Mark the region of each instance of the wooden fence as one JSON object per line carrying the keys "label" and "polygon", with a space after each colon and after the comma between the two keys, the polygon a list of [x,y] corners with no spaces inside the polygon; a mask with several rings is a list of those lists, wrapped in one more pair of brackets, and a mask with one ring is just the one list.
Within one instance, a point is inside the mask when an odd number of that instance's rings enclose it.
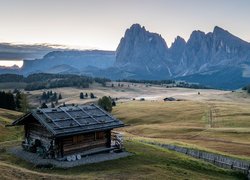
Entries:
{"label": "wooden fence", "polygon": [[192,149],[190,148],[184,147],[168,144],[164,144],[153,142],[145,141],[141,141],[141,142],[149,144],[155,145],[171,150],[191,156],[198,159],[202,159],[203,160],[211,163],[215,165],[223,168],[230,169],[234,170],[239,171],[247,175],[248,179],[250,180],[250,162],[222,155],[214,153],[207,152],[205,151]]}

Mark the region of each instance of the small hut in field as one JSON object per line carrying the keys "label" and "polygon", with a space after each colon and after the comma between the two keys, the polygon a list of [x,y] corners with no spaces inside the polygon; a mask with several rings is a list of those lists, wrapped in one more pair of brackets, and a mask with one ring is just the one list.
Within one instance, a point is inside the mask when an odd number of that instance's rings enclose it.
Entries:
{"label": "small hut in field", "polygon": [[[96,105],[92,104],[93,105],[69,106],[54,108],[47,108],[34,110],[13,122],[11,126],[24,125],[24,140],[22,143],[22,147],[26,150],[32,152],[37,153],[45,158],[52,158],[60,160],[71,160],[80,159],[82,155],[87,155],[96,153],[105,152],[122,148],[122,140],[118,138],[118,142],[112,143],[112,130],[115,128],[123,127],[124,123],[114,117]],[[115,147],[111,145],[115,143]]]}
{"label": "small hut in field", "polygon": [[167,97],[162,100],[166,101],[176,101],[176,99],[172,97]]}

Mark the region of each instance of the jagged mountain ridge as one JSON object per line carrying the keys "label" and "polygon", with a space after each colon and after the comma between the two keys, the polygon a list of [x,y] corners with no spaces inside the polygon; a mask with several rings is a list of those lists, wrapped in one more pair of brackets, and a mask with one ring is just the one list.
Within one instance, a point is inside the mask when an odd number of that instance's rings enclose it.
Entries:
{"label": "jagged mountain ridge", "polygon": [[[182,38],[178,36],[169,49],[165,43],[165,42],[160,35],[146,31],[144,27],[136,24],[126,31],[125,35],[122,39],[117,49],[117,54],[115,63],[120,70],[122,74],[131,75],[124,78],[131,78],[143,79],[142,74],[149,76],[148,71],[144,70],[146,67],[150,67],[155,74],[151,77],[154,79],[165,79],[178,78],[188,76],[189,81],[201,82],[199,78],[193,78],[205,72],[206,76],[203,76],[202,82],[206,84],[206,78],[213,79],[209,76],[220,76],[219,71],[223,71],[230,79],[230,71],[232,76],[237,75],[242,77],[232,78],[239,80],[243,83],[249,81],[248,77],[244,76],[246,69],[250,63],[250,43],[247,42],[233,35],[227,31],[217,26],[214,28],[213,32],[205,33],[201,31],[193,31],[187,42]],[[156,44],[151,45],[147,40],[150,35],[158,39]],[[218,77],[213,80],[223,81],[223,78]],[[235,73],[236,69],[242,72]],[[228,74],[224,71],[228,69]],[[144,38],[138,38],[137,36],[142,37]]]}
{"label": "jagged mountain ridge", "polygon": [[[170,77],[183,76],[209,70],[210,67],[219,66],[239,65],[243,63],[250,63],[250,44],[231,34],[223,29],[216,26],[212,32],[206,34],[201,31],[194,31],[187,42],[182,38],[178,36],[172,44],[170,48],[166,47],[164,39],[160,35],[146,31],[144,27],[136,24],[126,31],[124,38],[122,38],[117,50],[116,63],[121,69],[124,65],[129,72],[129,67],[134,65],[142,67],[143,66],[150,66],[151,68],[162,66],[161,70],[167,69],[171,69]],[[156,37],[158,43],[152,45],[146,40],[151,36]]]}

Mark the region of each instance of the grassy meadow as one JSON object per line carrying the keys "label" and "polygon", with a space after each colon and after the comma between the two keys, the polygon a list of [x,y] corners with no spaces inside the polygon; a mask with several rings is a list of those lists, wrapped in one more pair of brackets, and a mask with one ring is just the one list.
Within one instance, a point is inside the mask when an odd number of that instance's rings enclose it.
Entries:
{"label": "grassy meadow", "polygon": [[250,157],[250,105],[228,102],[221,102],[211,101],[207,102],[189,101],[160,102],[154,101],[133,101],[116,104],[118,105],[114,109],[113,114],[125,122],[125,123],[131,125],[121,130],[136,136],[150,138],[153,140],[159,139],[168,141],[171,140],[183,142],[191,144],[223,153],[245,157]]}
{"label": "grassy meadow", "polygon": [[126,150],[132,153],[133,155],[125,158],[94,164],[85,165],[68,169],[63,169],[55,168],[51,169],[41,168],[36,168],[31,164],[21,159],[14,156],[8,152],[8,148],[15,146],[20,144],[20,140],[22,137],[22,128],[11,127],[7,128],[2,125],[4,125],[12,122],[13,119],[18,118],[21,114],[14,111],[0,109],[0,140],[1,138],[0,147],[0,165],[1,179],[244,179],[245,177],[243,174],[234,172],[229,170],[225,170],[187,156],[174,152],[155,146],[142,143],[134,139],[132,140],[126,139],[125,144]]}
{"label": "grassy meadow", "polygon": [[[231,93],[233,92],[214,90],[203,90],[176,88],[168,88],[157,86],[152,86],[148,87],[142,84],[128,85],[121,87],[115,86],[115,87],[94,85],[87,89],[73,88],[56,88],[50,90],[62,94],[63,99],[59,100],[59,104],[65,103],[83,104],[98,100],[96,99],[79,99],[80,92],[88,93],[93,92],[98,98],[106,95],[114,98],[118,98],[117,105],[113,109],[112,114],[129,125],[118,130],[125,133],[125,144],[126,150],[132,153],[132,156],[116,160],[76,167],[65,170],[56,168],[51,169],[37,168],[31,164],[10,154],[8,150],[9,147],[20,145],[23,135],[22,127],[10,127],[6,128],[5,125],[10,123],[22,115],[22,113],[3,109],[0,109],[0,170],[2,179],[245,179],[244,175],[232,171],[219,168],[205,162],[197,160],[193,158],[155,146],[142,143],[138,140],[156,141],[163,143],[170,143],[223,154],[243,159],[250,159],[250,98],[245,94],[241,92]],[[44,90],[28,91],[27,93],[31,107],[35,107],[39,106],[39,98]],[[174,97],[182,101],[164,102],[162,99],[166,97]],[[143,97],[146,101],[138,101]],[[200,95],[196,95],[199,90]]]}

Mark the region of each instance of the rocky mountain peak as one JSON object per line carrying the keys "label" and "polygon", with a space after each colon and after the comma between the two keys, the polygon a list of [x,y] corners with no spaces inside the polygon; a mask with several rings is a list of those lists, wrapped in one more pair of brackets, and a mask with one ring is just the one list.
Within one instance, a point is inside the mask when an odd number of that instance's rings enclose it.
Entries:
{"label": "rocky mountain peak", "polygon": [[126,30],[126,32],[124,36],[121,40],[118,46],[116,53],[116,60],[115,65],[120,68],[124,68],[129,71],[134,72],[135,68],[138,72],[141,71],[147,71],[145,72],[151,74],[155,71],[158,72],[166,68],[166,63],[168,47],[164,39],[159,34],[150,32],[145,29],[145,28],[138,24],[133,24],[130,28]]}
{"label": "rocky mountain peak", "polygon": [[213,32],[213,34],[220,34],[229,33],[229,32],[218,26],[215,26]]}
{"label": "rocky mountain peak", "polygon": [[193,43],[194,41],[194,43],[198,41],[202,41],[206,36],[207,35],[203,32],[198,30],[195,31],[194,30],[190,36],[189,40],[187,41],[188,45],[189,43]]}
{"label": "rocky mountain peak", "polygon": [[176,49],[174,48],[184,47],[186,45],[186,41],[182,38],[183,37],[177,36],[171,46],[170,49]]}

